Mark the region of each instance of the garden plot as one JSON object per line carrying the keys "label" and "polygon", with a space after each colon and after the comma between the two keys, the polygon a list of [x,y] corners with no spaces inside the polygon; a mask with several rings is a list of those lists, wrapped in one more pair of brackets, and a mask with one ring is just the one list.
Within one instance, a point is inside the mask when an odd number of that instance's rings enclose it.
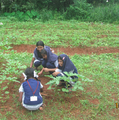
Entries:
{"label": "garden plot", "polygon": [[[84,38],[81,43],[83,45],[76,46],[71,44],[73,40],[70,36],[69,43],[63,42],[69,44],[66,46],[57,46],[58,43],[52,41],[51,45],[57,55],[65,53],[69,56],[77,68],[79,73],[80,74],[94,81],[89,83],[82,82],[83,91],[79,90],[69,93],[71,94],[66,94],[60,91],[56,92],[53,90],[49,90],[47,89],[49,86],[45,84],[52,79],[43,75],[39,78],[44,86],[43,98],[46,105],[46,107],[43,112],[37,111],[28,111],[22,107],[18,101],[18,94],[19,96],[18,90],[20,85],[23,81],[22,73],[27,66],[29,66],[32,58],[32,54],[35,47],[31,41],[29,36],[26,35],[33,33],[30,31],[29,33],[29,28],[22,31],[20,35],[19,32],[23,28],[14,23],[7,23],[0,31],[2,33],[1,40],[0,68],[1,72],[0,75],[1,77],[0,82],[2,81],[1,87],[0,110],[0,119],[4,119],[8,120],[15,119],[38,120],[36,119],[47,120],[62,119],[67,120],[71,119],[76,120],[87,119],[119,119],[118,113],[118,109],[116,109],[115,103],[118,103],[119,91],[118,87],[119,83],[119,51],[118,40],[117,40],[119,31],[118,33],[119,28],[116,26],[111,27],[107,25],[103,25],[103,30],[98,30],[98,28],[102,29],[102,26],[97,24],[93,28],[89,23],[84,25],[84,23],[76,25],[67,23],[67,24],[60,26],[59,22],[55,28],[50,24],[43,28],[44,29],[40,31],[42,35],[48,30],[49,32],[51,28],[58,31],[60,27],[65,26],[59,36],[64,37],[64,41],[65,39],[69,39],[62,34],[64,32],[65,34],[69,32],[67,36],[71,34],[71,31],[64,31],[68,29],[73,30],[73,33],[78,37],[78,31],[80,27],[77,25],[81,25],[82,31],[80,28],[80,33]],[[89,37],[93,37],[98,39],[97,45],[93,38],[91,44],[87,44],[89,41],[87,41]],[[42,28],[42,24],[40,24],[41,26],[37,26],[37,29],[33,29],[37,37],[38,29]],[[108,36],[113,36],[113,41],[109,43],[107,41]],[[21,40],[20,41],[17,35],[18,34],[21,36]],[[88,31],[88,34],[85,35],[87,29],[92,31]],[[48,38],[52,34],[46,34]],[[50,41],[48,42],[44,41],[50,46]],[[23,34],[27,37],[22,37]],[[27,25],[31,25],[28,22]],[[94,30],[96,28],[98,32]],[[24,22],[23,26],[26,24]],[[55,32],[54,36],[57,34]],[[34,34],[35,39],[37,39]],[[39,72],[41,68],[37,71]],[[82,42],[85,41],[85,44]],[[101,40],[103,44],[101,44]]]}

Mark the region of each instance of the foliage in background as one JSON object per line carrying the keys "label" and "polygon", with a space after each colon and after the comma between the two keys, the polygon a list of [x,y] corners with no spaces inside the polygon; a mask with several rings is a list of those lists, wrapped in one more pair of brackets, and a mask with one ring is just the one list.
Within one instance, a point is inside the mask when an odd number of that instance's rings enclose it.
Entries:
{"label": "foliage in background", "polygon": [[[107,4],[107,0],[87,0],[87,2],[92,4],[96,6],[99,5],[106,5]],[[108,0],[108,1],[110,4],[115,3],[119,3],[119,1],[117,0]]]}
{"label": "foliage in background", "polygon": [[[95,7],[91,5],[92,4],[86,2],[86,0],[74,0],[73,3],[73,4],[68,5],[65,10],[62,10],[60,11],[56,9],[50,9],[47,7],[45,7],[39,10],[40,9],[32,8],[27,8],[29,5],[24,6],[25,10],[23,10],[17,9],[10,12],[7,12],[7,11],[2,14],[1,15],[1,16],[5,16],[14,21],[20,20],[18,21],[24,21],[37,20],[45,22],[51,20],[69,20],[73,19],[81,21],[99,22],[105,22],[118,24],[119,22],[119,3],[115,4],[117,3],[106,2],[105,0],[105,4],[103,4],[96,6]],[[47,4],[48,2],[49,1],[45,2]],[[63,1],[66,2],[65,0]],[[33,6],[32,4],[31,6]]]}
{"label": "foliage in background", "polygon": [[79,0],[74,0],[74,4],[72,6],[71,4],[69,8],[67,8],[67,12],[66,10],[64,17],[69,20],[70,19],[82,20],[87,18],[90,14],[89,12],[92,8],[91,4],[89,4],[85,1],[87,0],[81,0],[77,1]]}
{"label": "foliage in background", "polygon": [[5,12],[3,15],[12,19],[13,20],[17,20],[12,18],[15,17],[19,20],[22,21],[27,21],[33,19],[37,19],[35,18],[39,19],[40,17],[40,15],[37,11],[33,10],[29,11],[29,10],[25,12],[20,12],[20,11],[9,13]]}
{"label": "foliage in background", "polygon": [[[15,12],[19,11],[26,12],[26,11],[35,9],[39,10],[47,8],[49,10],[53,10],[53,11],[55,10],[59,12],[59,11],[61,12],[66,11],[69,6],[73,4],[75,4],[75,2],[79,2],[83,0],[1,0],[0,3],[0,11],[5,12]],[[87,2],[85,3],[90,3],[94,5],[105,4],[106,4],[106,0],[84,0]],[[108,1],[112,4],[113,3],[118,3],[119,1],[117,0],[110,0]]]}
{"label": "foliage in background", "polygon": [[0,9],[4,12],[11,12],[15,11],[13,12],[19,11],[26,12],[26,11],[35,9],[39,10],[47,8],[48,10],[52,10],[61,11],[66,10],[67,7],[69,7],[69,5],[73,3],[73,0],[4,0],[3,2],[2,0],[3,7],[4,5],[3,9]]}
{"label": "foliage in background", "polygon": [[97,21],[98,22],[99,21],[111,23],[115,23],[119,24],[119,4],[111,4],[104,6],[99,6],[94,8],[89,12],[91,13],[89,17],[90,18],[86,20],[93,21]]}

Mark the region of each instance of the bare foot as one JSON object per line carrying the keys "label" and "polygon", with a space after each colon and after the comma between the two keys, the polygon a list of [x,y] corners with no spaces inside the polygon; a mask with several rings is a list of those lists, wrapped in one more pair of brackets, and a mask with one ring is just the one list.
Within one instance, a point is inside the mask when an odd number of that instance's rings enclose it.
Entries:
{"label": "bare foot", "polygon": [[42,105],[40,108],[39,106],[39,110],[42,111],[43,109]]}
{"label": "bare foot", "polygon": [[44,104],[43,103],[41,107],[39,107],[39,110],[41,110],[41,112],[46,105]]}

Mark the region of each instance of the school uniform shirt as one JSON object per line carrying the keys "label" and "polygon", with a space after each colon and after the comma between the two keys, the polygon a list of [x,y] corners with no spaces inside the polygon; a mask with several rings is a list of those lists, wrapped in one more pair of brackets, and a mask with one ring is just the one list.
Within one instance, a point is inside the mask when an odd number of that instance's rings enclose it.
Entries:
{"label": "school uniform shirt", "polygon": [[[36,47],[33,54],[33,58],[35,58],[35,59],[34,63],[38,61],[43,61],[43,56],[42,58],[41,51],[40,53],[38,49],[37,51],[37,47]],[[44,46],[44,49],[47,50],[45,51],[50,50],[50,47],[48,46]]]}
{"label": "school uniform shirt", "polygon": [[47,51],[47,62],[51,63],[55,63],[55,61],[57,61],[58,56],[56,54],[52,53],[52,50],[51,52],[50,47],[46,46],[48,47],[44,49]]}
{"label": "school uniform shirt", "polygon": [[63,72],[70,72],[77,73],[77,70],[73,63],[70,59],[66,54],[62,54],[60,55],[63,61],[63,66],[58,65],[58,69],[59,69]]}
{"label": "school uniform shirt", "polygon": [[[76,67],[74,65],[70,59],[66,54],[62,54],[60,55],[63,61],[63,66],[58,65],[58,69],[55,70],[55,72],[60,72],[60,76],[65,76],[63,75],[67,76],[63,73],[66,72],[70,72],[78,74]],[[70,78],[69,76],[70,82],[68,82],[72,85],[76,84],[75,83],[75,82],[72,81],[72,79],[77,78],[79,77],[74,76],[76,77],[72,76]]]}
{"label": "school uniform shirt", "polygon": [[[29,82],[30,86],[28,84],[27,81],[23,82],[20,87],[19,90],[19,92],[23,92],[22,100],[22,104],[26,109],[31,110],[35,110],[39,109],[39,107],[43,104],[43,100],[41,94],[40,93],[40,89],[44,87],[43,86],[40,82],[35,80],[36,79],[31,78],[33,79],[28,79],[28,82]],[[35,93],[34,96],[37,96],[37,101],[30,101],[30,97],[33,96],[33,93],[35,90],[37,91]],[[29,87],[31,86],[32,87],[31,88]],[[37,86],[38,84],[38,88]],[[31,91],[33,90],[33,92]],[[31,89],[32,88],[32,90]],[[37,88],[37,90],[36,89]]]}
{"label": "school uniform shirt", "polygon": [[[44,49],[47,51],[47,59],[43,59],[43,64],[46,64],[42,66],[45,66],[49,68],[54,68],[54,67],[58,67],[58,60],[57,60],[58,56],[56,54],[52,53],[52,51],[50,50],[50,47],[47,46],[47,48]],[[49,66],[51,66],[49,67]],[[47,64],[47,65],[46,65]],[[51,67],[52,66],[52,67]]]}
{"label": "school uniform shirt", "polygon": [[54,63],[54,65],[57,69],[58,67],[58,61],[57,59]]}

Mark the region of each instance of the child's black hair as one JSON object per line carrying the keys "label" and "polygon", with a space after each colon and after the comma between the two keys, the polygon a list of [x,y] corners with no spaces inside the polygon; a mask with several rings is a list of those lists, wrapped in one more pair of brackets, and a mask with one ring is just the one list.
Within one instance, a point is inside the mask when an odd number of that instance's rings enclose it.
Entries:
{"label": "child's black hair", "polygon": [[60,56],[58,56],[58,61],[59,59],[63,61],[62,57]]}
{"label": "child's black hair", "polygon": [[27,80],[32,77],[33,78],[34,78],[38,81],[42,81],[36,77],[34,77],[34,69],[29,67],[24,71],[26,72],[24,72],[27,77]]}
{"label": "child's black hair", "polygon": [[25,75],[27,76],[27,80],[32,77],[34,78],[34,69],[29,67],[25,70]]}
{"label": "child's black hair", "polygon": [[42,41],[38,41],[36,44],[36,46],[43,46],[44,48],[44,42]]}
{"label": "child's black hair", "polygon": [[47,55],[47,51],[44,49],[41,50],[41,55]]}

